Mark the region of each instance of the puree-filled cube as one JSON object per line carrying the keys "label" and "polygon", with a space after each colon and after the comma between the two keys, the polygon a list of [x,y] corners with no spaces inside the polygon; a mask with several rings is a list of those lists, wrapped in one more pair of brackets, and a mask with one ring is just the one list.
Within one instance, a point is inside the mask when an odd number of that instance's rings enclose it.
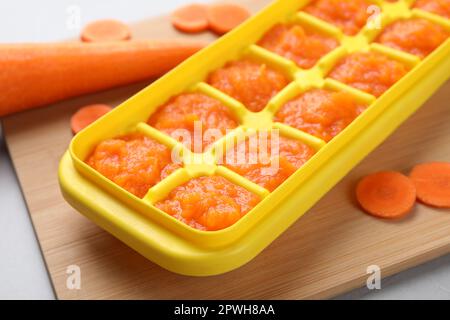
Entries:
{"label": "puree-filled cube", "polygon": [[416,8],[436,14],[447,18],[450,19],[450,0],[417,0],[414,4],[414,8]]}
{"label": "puree-filled cube", "polygon": [[374,52],[357,52],[345,57],[340,60],[328,76],[353,87],[371,94],[377,97],[381,95],[407,73],[406,67],[401,63],[395,60],[389,58],[382,54]]}
{"label": "puree-filled cube", "polygon": [[308,31],[300,25],[286,25],[278,24],[266,33],[263,38],[259,41],[259,45],[269,50],[295,62],[300,67],[306,69],[313,67],[320,58],[338,46],[338,42],[334,39],[315,32]]}
{"label": "puree-filled cube", "polygon": [[285,87],[289,81],[284,74],[267,66],[268,65],[248,60],[240,60],[228,63],[222,68],[211,73],[208,78],[208,83],[242,103],[250,110],[254,112],[261,111],[266,106],[270,99]]}
{"label": "puree-filled cube", "polygon": [[314,0],[302,10],[332,24],[338,27],[347,35],[354,35],[365,25],[369,17],[369,14],[367,9],[371,4],[370,2],[363,0]]}
{"label": "puree-filled cube", "polygon": [[232,225],[253,208],[261,199],[256,195],[242,187],[234,184],[220,176],[202,176],[193,179],[171,191],[167,198],[156,203],[156,207],[188,225],[199,230],[220,230]]}
{"label": "puree-filled cube", "polygon": [[132,134],[125,136],[106,140],[97,145],[95,149],[86,161],[88,165],[118,185],[140,198],[144,197],[150,187],[156,184],[182,165],[171,162],[171,150],[164,145],[148,137],[138,134]]}
{"label": "puree-filled cube", "polygon": [[426,57],[429,54],[448,38],[449,34],[444,28],[439,25],[424,19],[417,18],[415,19],[403,20],[397,21],[387,26],[379,36],[376,41],[384,45],[400,50],[404,51],[422,58]]}
{"label": "puree-filled cube", "polygon": [[300,141],[280,136],[275,136],[272,134],[256,134],[241,142],[237,143],[235,147],[230,149],[224,156],[223,162],[225,166],[242,176],[268,190],[273,191],[315,154],[315,150],[306,144]]}
{"label": "puree-filled cube", "polygon": [[275,121],[281,122],[327,141],[329,141],[349,125],[364,109],[363,105],[355,101],[352,95],[344,91],[338,92],[321,89],[314,89],[303,93],[288,102],[282,106],[275,116]]}
{"label": "puree-filled cube", "polygon": [[238,123],[228,108],[220,101],[200,93],[185,93],[174,97],[156,111],[147,122],[157,129],[175,137],[173,138],[180,138],[188,141],[183,141],[192,151],[201,152],[207,149],[207,147],[213,143],[222,136],[226,134],[227,129],[232,129],[238,126]]}

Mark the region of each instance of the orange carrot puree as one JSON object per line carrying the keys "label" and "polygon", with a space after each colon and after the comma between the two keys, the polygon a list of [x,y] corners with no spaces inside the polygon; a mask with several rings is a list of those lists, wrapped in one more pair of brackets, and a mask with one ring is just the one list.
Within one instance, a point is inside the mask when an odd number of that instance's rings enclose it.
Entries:
{"label": "orange carrot puree", "polygon": [[413,54],[423,58],[429,54],[448,38],[449,34],[443,27],[424,19],[417,18],[415,19],[403,20],[397,21],[386,27],[386,28],[378,37],[377,42],[387,46]]}
{"label": "orange carrot puree", "polygon": [[102,142],[97,146],[92,154],[87,160],[87,164],[118,185],[140,198],[144,197],[147,190],[181,166],[173,163],[172,162],[170,149],[150,138],[137,134],[133,134],[122,137],[106,140]]}
{"label": "orange carrot puree", "polygon": [[220,176],[203,176],[194,179],[172,190],[166,199],[156,203],[156,207],[175,217],[177,219],[196,229],[205,230],[218,230],[223,229],[232,225],[253,208],[261,199],[257,196],[245,189],[228,181],[228,180]]}
{"label": "orange carrot puree", "polygon": [[289,81],[281,72],[274,70],[263,64],[248,60],[241,60],[228,63],[226,66],[211,73],[208,78],[208,83],[244,104],[248,109],[254,112],[261,111],[267,104],[271,98],[287,85]]}
{"label": "orange carrot puree", "polygon": [[407,73],[406,67],[401,63],[391,59],[382,54],[374,52],[357,52],[347,56],[337,63],[335,67],[328,76],[356,88],[369,93],[377,97],[382,94]]}
{"label": "orange carrot puree", "polygon": [[302,26],[296,25],[286,25],[278,24],[271,29],[259,42],[259,45],[284,57],[293,61],[302,68],[307,69],[313,67],[320,58],[338,46],[338,42],[334,39],[314,32],[307,32]]}
{"label": "orange carrot puree", "polygon": [[[259,142],[263,137],[259,136],[252,142],[248,139],[237,144],[234,149],[229,150],[224,156],[223,163],[230,169],[253,182],[271,191],[274,190],[315,154],[314,150],[303,142],[279,136],[278,141],[274,140],[274,148],[272,148],[272,137],[269,135],[264,146]],[[274,162],[278,159],[278,163]]]}
{"label": "orange carrot puree", "polygon": [[347,35],[354,35],[366,24],[369,16],[367,9],[371,3],[364,0],[315,0],[305,7],[304,11],[338,27]]}
{"label": "orange carrot puree", "polygon": [[447,18],[450,19],[450,0],[417,0],[414,5],[415,8],[421,9]]}
{"label": "orange carrot puree", "polygon": [[[239,125],[228,108],[219,101],[203,94],[199,93],[186,93],[174,97],[156,111],[147,122],[154,127],[170,135],[179,129],[186,129],[190,134],[191,140],[189,141],[192,152],[196,142],[201,148],[195,151],[201,152],[206,149],[212,143],[216,141],[218,137],[212,134],[205,134],[207,129],[217,129],[221,134],[225,135],[227,129],[235,128]],[[202,136],[198,132],[198,141],[193,141],[195,137],[194,131],[195,121],[201,129]]]}
{"label": "orange carrot puree", "polygon": [[329,141],[344,129],[364,110],[364,106],[356,102],[354,98],[347,92],[337,92],[321,89],[313,89],[302,94],[282,106],[275,116],[275,121],[281,122],[320,138],[326,141]]}

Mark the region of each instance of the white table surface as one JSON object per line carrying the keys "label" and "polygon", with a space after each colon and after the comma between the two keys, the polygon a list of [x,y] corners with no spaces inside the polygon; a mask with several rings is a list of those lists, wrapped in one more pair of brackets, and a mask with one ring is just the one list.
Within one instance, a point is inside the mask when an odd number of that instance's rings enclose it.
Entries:
{"label": "white table surface", "polygon": [[[37,1],[27,0],[2,0],[0,4],[0,43],[13,42],[28,42],[51,41],[77,36],[80,32],[71,13],[80,11],[80,26],[90,21],[101,18],[114,18],[129,22],[168,12],[182,4],[192,2],[188,0],[135,0],[131,1],[121,0],[43,0]],[[0,129],[0,295],[0,299],[54,299],[55,297],[33,228]],[[383,280],[381,290],[370,291],[366,288],[355,290],[336,298],[345,299],[450,299],[450,254]],[[197,0],[197,2],[208,2],[208,0]]]}

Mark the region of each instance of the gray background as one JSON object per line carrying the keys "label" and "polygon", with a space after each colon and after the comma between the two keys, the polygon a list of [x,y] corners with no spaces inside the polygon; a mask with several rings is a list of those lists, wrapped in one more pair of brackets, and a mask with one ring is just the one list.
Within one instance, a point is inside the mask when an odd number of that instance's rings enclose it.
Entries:
{"label": "gray background", "polygon": [[[28,42],[51,41],[77,36],[79,32],[79,26],[73,24],[74,20],[70,20],[70,12],[80,10],[80,26],[90,21],[101,18],[115,18],[129,22],[169,12],[181,4],[191,2],[190,0],[135,0],[131,1],[117,0],[58,0],[25,1],[21,0],[1,0],[0,5],[0,43],[11,42]],[[0,299],[54,299],[54,294],[34,232],[0,129],[0,295]],[[450,299],[450,255],[441,258],[382,280],[382,290],[370,291],[364,287],[339,297],[345,299]],[[195,0],[199,2],[208,2],[205,0]]]}

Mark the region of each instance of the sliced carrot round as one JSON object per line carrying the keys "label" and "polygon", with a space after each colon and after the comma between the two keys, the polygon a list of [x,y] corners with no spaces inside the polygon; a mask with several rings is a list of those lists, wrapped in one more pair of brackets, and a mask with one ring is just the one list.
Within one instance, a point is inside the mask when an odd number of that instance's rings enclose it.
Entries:
{"label": "sliced carrot round", "polygon": [[228,32],[236,27],[251,16],[249,12],[246,8],[235,4],[215,4],[209,6],[206,11],[210,29],[214,32],[220,35],[224,34]]}
{"label": "sliced carrot round", "polygon": [[410,177],[415,185],[417,190],[417,198],[425,204],[436,207],[443,208],[450,208],[450,162],[429,162],[431,163],[426,163],[415,166],[410,174]]}
{"label": "sliced carrot round", "polygon": [[361,206],[367,213],[380,218],[393,219],[404,217],[409,213],[415,204],[416,196],[416,190],[414,184],[411,179],[401,173],[390,171],[385,171],[372,174],[365,177],[359,182],[356,191],[357,199]]}
{"label": "sliced carrot round", "polygon": [[208,29],[209,25],[206,13],[206,6],[201,4],[192,4],[190,5],[184,6],[178,9],[172,13],[171,20],[174,27],[183,32],[190,33],[195,33],[204,31]]}
{"label": "sliced carrot round", "polygon": [[83,129],[107,113],[113,109],[109,106],[104,104],[91,104],[93,105],[88,105],[79,109],[77,112],[72,115],[71,120],[71,128],[73,133],[76,134]]}
{"label": "sliced carrot round", "polygon": [[125,24],[119,21],[115,20],[108,19],[106,20],[101,20],[95,21],[87,25],[82,31],[81,36],[81,40],[85,42],[95,42],[114,41],[118,41],[129,40],[131,37],[131,31],[129,27]]}

